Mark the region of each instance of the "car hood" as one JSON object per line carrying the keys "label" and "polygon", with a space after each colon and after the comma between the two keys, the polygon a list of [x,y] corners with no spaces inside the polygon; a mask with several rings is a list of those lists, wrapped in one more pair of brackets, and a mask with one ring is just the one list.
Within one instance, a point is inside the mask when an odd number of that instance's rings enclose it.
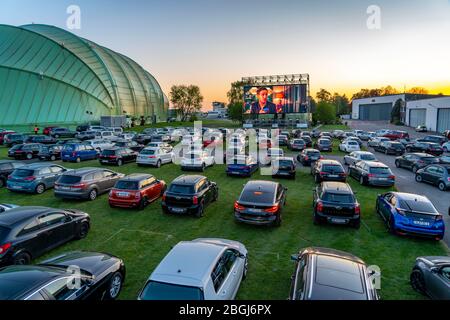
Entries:
{"label": "car hood", "polygon": [[448,256],[427,256],[419,258],[426,261],[424,262],[431,262],[432,265],[435,265],[445,263],[450,263],[450,257]]}

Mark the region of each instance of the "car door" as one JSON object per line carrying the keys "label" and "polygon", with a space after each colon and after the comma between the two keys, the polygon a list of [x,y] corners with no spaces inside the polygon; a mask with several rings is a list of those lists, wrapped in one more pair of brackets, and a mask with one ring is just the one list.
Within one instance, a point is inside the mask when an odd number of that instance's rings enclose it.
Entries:
{"label": "car door", "polygon": [[229,254],[225,251],[220,258],[214,268],[211,276],[213,281],[213,285],[216,293],[216,300],[232,300],[233,289],[232,286],[232,282],[229,277],[228,258]]}
{"label": "car door", "polygon": [[411,155],[406,155],[400,158],[400,165],[403,167],[407,167],[405,168],[412,169],[414,165],[414,164],[417,160],[417,158],[415,156]]}
{"label": "car door", "polygon": [[307,272],[306,272],[308,257],[307,255],[303,255],[298,261],[294,275],[292,275],[290,299],[297,300],[304,300],[306,291],[306,280]]}
{"label": "car door", "polygon": [[109,170],[105,170],[102,172],[104,184],[104,191],[108,191],[113,188],[116,183],[119,179],[119,175],[116,173]]}
{"label": "car door", "polygon": [[381,199],[381,201],[379,205],[379,209],[383,217],[386,221],[389,221],[391,213],[392,207],[392,203],[394,196],[392,193],[386,193]]}
{"label": "car door", "polygon": [[87,145],[85,146],[86,152],[86,157],[90,159],[95,159],[97,154],[97,152],[91,145]]}
{"label": "car door", "polygon": [[422,175],[423,181],[429,183],[434,183],[435,178],[437,174],[437,167],[432,165],[427,167],[426,167]]}
{"label": "car door", "polygon": [[148,188],[148,190],[147,192],[149,200],[153,201],[154,200],[158,198],[161,194],[161,184],[156,180],[157,179],[153,177],[144,182],[146,188]]}
{"label": "car door", "polygon": [[204,195],[203,196],[205,205],[209,204],[211,202],[212,198],[212,193],[213,191],[210,183],[206,178],[199,183],[199,192]]}
{"label": "car door", "polygon": [[66,242],[72,238],[74,234],[73,230],[72,219],[64,213],[56,211],[44,214],[38,217],[39,228],[39,232],[43,241],[43,246],[46,250],[50,250]]}
{"label": "car door", "polygon": [[448,300],[450,299],[450,265],[442,267],[438,270],[431,272],[427,282],[427,292],[431,295],[433,299]]}
{"label": "car door", "polygon": [[436,167],[435,173],[433,174],[432,178],[432,182],[434,185],[438,185],[440,181],[444,178],[445,173],[444,168],[440,167]]}
{"label": "car door", "polygon": [[[50,182],[52,187],[53,187],[58,178],[63,174],[66,170],[59,166],[52,166],[50,167],[51,175]],[[47,184],[47,188],[48,187],[51,185]]]}
{"label": "car door", "polygon": [[226,259],[225,257],[226,269],[230,271],[228,271],[228,277],[224,280],[230,283],[226,286],[228,286],[230,291],[229,296],[229,300],[234,300],[237,294],[241,282],[245,263],[244,259],[240,258],[240,253],[236,250],[232,249],[228,249],[225,253]]}

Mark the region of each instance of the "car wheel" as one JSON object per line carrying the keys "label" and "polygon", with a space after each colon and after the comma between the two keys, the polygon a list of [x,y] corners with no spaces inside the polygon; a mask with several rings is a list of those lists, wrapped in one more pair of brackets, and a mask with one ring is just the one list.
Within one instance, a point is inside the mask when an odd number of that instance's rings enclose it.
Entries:
{"label": "car wheel", "polygon": [[54,155],[53,154],[50,158],[51,161],[55,161],[56,160],[56,156]]}
{"label": "car wheel", "polygon": [[89,193],[89,200],[93,201],[96,200],[98,193],[99,192],[95,189],[92,189]]}
{"label": "car wheel", "polygon": [[145,198],[142,198],[139,204],[139,205],[138,209],[141,210],[146,209],[144,208],[148,205],[148,201],[147,197],[143,197]]}
{"label": "car wheel", "polygon": [[80,163],[81,162],[81,158],[79,157],[76,158],[76,163]]}
{"label": "car wheel", "polygon": [[396,231],[392,217],[391,217],[388,222],[388,230],[390,234],[395,235],[396,235]]}
{"label": "car wheel", "polygon": [[206,168],[206,166],[204,162],[202,165],[201,171],[204,172]]}
{"label": "car wheel", "polygon": [[118,167],[119,166],[122,166],[123,164],[123,162],[120,158],[117,162]]}
{"label": "car wheel", "polygon": [[440,182],[438,185],[439,190],[444,191],[446,191],[447,188],[445,184],[446,183]]}
{"label": "car wheel", "polygon": [[5,181],[4,180],[0,178],[0,188],[3,188],[5,185]]}
{"label": "car wheel", "polygon": [[419,174],[417,174],[415,178],[416,182],[421,183],[423,180],[422,176]]}
{"label": "car wheel", "polygon": [[421,271],[418,269],[414,269],[411,274],[410,277],[410,282],[413,289],[418,292],[422,294],[425,294],[426,290],[424,278],[422,271]]}
{"label": "car wheel", "polygon": [[417,166],[413,166],[412,169],[413,173],[416,173],[418,171],[418,167]]}
{"label": "car wheel", "polygon": [[352,226],[354,227],[352,228],[359,229],[360,229],[361,222],[359,218],[357,221],[353,222]]}
{"label": "car wheel", "polygon": [[27,253],[25,252],[21,252],[23,253],[20,253],[16,256],[14,257],[13,262],[14,265],[26,265],[30,264],[31,260],[31,256]]}
{"label": "car wheel", "polygon": [[362,186],[366,185],[365,184],[365,181],[363,176],[361,176],[360,179],[360,181],[359,181]]}
{"label": "car wheel", "polygon": [[195,215],[196,215],[197,218],[202,218],[204,215],[204,207],[203,202],[199,207],[199,208]]}
{"label": "car wheel", "polygon": [[322,221],[320,217],[315,214],[314,213],[313,220],[313,224],[316,225],[321,225],[322,223]]}
{"label": "car wheel", "polygon": [[79,230],[76,237],[79,240],[84,239],[87,235],[89,231],[89,226],[88,222],[83,222],[80,226]]}
{"label": "car wheel", "polygon": [[41,194],[45,192],[45,185],[43,184],[38,184],[35,189],[35,191],[37,194]]}
{"label": "car wheel", "polygon": [[29,153],[26,155],[27,160],[31,160],[33,157],[33,155]]}
{"label": "car wheel", "polygon": [[159,168],[161,167],[161,160],[158,160],[156,167]]}
{"label": "car wheel", "polygon": [[397,159],[395,162],[395,166],[398,168],[400,168],[400,163]]}
{"label": "car wheel", "polygon": [[281,214],[280,212],[277,216],[276,220],[274,222],[274,226],[276,227],[280,227],[281,225],[282,219]]}
{"label": "car wheel", "polygon": [[123,277],[121,273],[120,272],[116,272],[111,278],[111,279],[109,283],[108,288],[105,295],[105,299],[108,300],[115,300],[119,295],[122,288],[123,282]]}

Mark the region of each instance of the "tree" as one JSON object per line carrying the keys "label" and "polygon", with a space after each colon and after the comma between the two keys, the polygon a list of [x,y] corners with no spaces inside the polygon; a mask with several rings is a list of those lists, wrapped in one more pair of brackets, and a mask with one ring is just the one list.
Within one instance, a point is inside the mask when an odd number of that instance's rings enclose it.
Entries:
{"label": "tree", "polygon": [[341,96],[340,94],[336,93],[334,93],[332,100],[332,104],[335,105],[337,114],[338,116],[349,113],[351,108],[350,107],[350,102],[346,95],[345,94]]}
{"label": "tree", "polygon": [[391,123],[394,124],[398,123],[400,122],[401,114],[401,109],[403,101],[402,99],[398,99],[395,103],[391,112]]}
{"label": "tree", "polygon": [[233,103],[235,104],[230,104],[228,107],[228,117],[233,121],[238,122],[242,122],[243,118],[243,104],[241,103]]}
{"label": "tree", "polygon": [[174,85],[171,89],[170,96],[170,100],[174,106],[177,112],[181,117],[181,121],[185,121],[192,117],[193,115],[201,109],[203,100],[204,99],[200,92],[200,87],[193,85],[185,86],[187,85]]}
{"label": "tree", "polygon": [[315,118],[316,120],[321,122],[321,124],[332,124],[335,122],[336,118],[336,109],[335,105],[332,104],[327,102],[322,101],[317,104],[317,109]]}
{"label": "tree", "polygon": [[238,82],[233,82],[230,89],[227,94],[227,96],[229,101],[229,105],[233,105],[239,103],[241,104],[241,107],[244,103],[243,92],[243,87],[244,83],[240,81],[236,81]]}
{"label": "tree", "polygon": [[331,93],[324,89],[320,89],[320,90],[321,91],[317,92],[316,97],[319,103],[322,102],[332,102],[332,97]]}
{"label": "tree", "polygon": [[413,94],[429,94],[429,91],[426,89],[422,87],[414,87],[410,89],[406,92],[408,93]]}
{"label": "tree", "polygon": [[388,86],[381,88],[382,94],[383,95],[392,95],[399,94],[399,91],[391,86],[389,84]]}

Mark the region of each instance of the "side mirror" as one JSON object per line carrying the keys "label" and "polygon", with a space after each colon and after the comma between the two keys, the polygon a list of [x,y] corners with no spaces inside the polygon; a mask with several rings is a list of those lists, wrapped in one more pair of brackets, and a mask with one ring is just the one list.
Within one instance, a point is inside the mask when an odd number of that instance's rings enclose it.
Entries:
{"label": "side mirror", "polygon": [[291,255],[291,260],[294,261],[298,261],[299,259],[299,255],[298,254],[295,254]]}
{"label": "side mirror", "polygon": [[432,273],[438,273],[439,272],[439,268],[437,267],[433,267],[430,269]]}

